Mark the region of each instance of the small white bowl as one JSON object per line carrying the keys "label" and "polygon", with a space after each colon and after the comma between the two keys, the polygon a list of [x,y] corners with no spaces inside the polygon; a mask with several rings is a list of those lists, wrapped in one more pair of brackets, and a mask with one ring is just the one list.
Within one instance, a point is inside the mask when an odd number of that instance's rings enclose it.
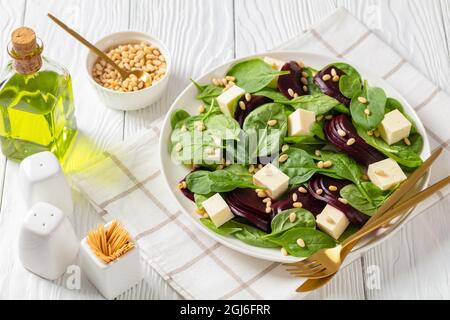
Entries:
{"label": "small white bowl", "polygon": [[92,76],[92,70],[98,57],[91,51],[87,54],[86,61],[86,69],[89,80],[104,103],[106,107],[118,110],[135,110],[145,108],[158,100],[166,89],[169,80],[171,64],[170,54],[164,44],[159,40],[145,33],[139,32],[125,31],[127,32],[119,32],[111,34],[99,40],[95,44],[100,50],[105,51],[116,46],[125,44],[145,42],[153,45],[157,47],[165,58],[167,67],[165,76],[150,87],[136,91],[130,92],[121,92],[106,88],[97,83]]}

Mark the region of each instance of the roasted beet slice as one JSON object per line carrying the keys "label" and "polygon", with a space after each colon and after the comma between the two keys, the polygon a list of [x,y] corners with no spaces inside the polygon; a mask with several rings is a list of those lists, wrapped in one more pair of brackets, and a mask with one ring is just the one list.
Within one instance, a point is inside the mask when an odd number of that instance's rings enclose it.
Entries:
{"label": "roasted beet slice", "polygon": [[[351,182],[344,180],[340,180],[328,177],[322,175],[316,174],[312,178],[309,182],[308,188],[311,193],[316,199],[321,200],[329,204],[334,207],[343,212],[351,223],[358,227],[361,227],[368,221],[369,217],[347,204],[345,204],[338,200],[340,196],[340,189]],[[330,191],[329,188],[330,185],[336,186],[338,190],[334,191]],[[319,195],[317,192],[320,188],[322,191]]]}
{"label": "roasted beet slice", "polygon": [[345,74],[343,71],[333,66],[330,66],[323,69],[317,73],[314,77],[314,82],[321,90],[325,94],[334,98],[348,107],[350,104],[350,99],[344,96],[340,91],[339,86],[339,82],[334,82],[331,78],[328,80],[323,80],[323,76],[327,74],[330,75],[331,73],[331,69],[335,69],[337,75],[340,76]]}
{"label": "roasted beet slice", "polygon": [[290,99],[294,98],[288,93],[289,89],[292,89],[294,93],[300,96],[306,94],[302,88],[303,86],[301,82],[302,70],[298,63],[294,61],[288,61],[281,69],[281,71],[290,71],[290,74],[282,75],[278,76],[278,89],[286,98]]}
{"label": "roasted beet slice", "polygon": [[[180,190],[186,198],[187,198],[192,201],[195,201],[194,197],[194,193],[192,192],[187,188],[180,188]],[[185,177],[184,179],[180,181],[180,183],[185,182]]]}
{"label": "roasted beet slice", "polygon": [[225,199],[231,210],[236,216],[239,216],[247,220],[249,223],[266,232],[270,232],[270,225],[274,215],[273,213],[265,213],[266,205],[262,201],[257,195],[254,189],[236,189],[226,194]]}
{"label": "roasted beet slice", "polygon": [[326,205],[326,203],[322,201],[315,198],[309,191],[306,193],[302,193],[298,191],[298,187],[289,191],[282,199],[278,200],[272,204],[272,209],[275,215],[282,211],[293,208],[293,202],[292,196],[294,193],[297,194],[297,202],[301,202],[303,208],[309,211],[315,215],[319,214],[323,209]]}
{"label": "roasted beet slice", "polygon": [[[366,167],[372,163],[385,159],[386,157],[374,148],[366,143],[356,132],[356,130],[346,115],[341,114],[332,118],[330,121],[326,122],[324,129],[325,135],[328,141],[334,145],[340,150],[353,158],[358,162],[366,166]],[[347,145],[347,141],[352,138],[356,140],[352,145]],[[346,133],[342,137],[339,132],[341,130]]]}
{"label": "roasted beet slice", "polygon": [[244,110],[238,106],[234,114],[234,117],[241,127],[242,128],[246,117],[247,117],[249,113],[258,107],[264,104],[274,101],[266,97],[257,95],[252,95],[250,101],[247,101],[244,96],[240,99],[239,104],[241,100],[245,105],[245,110]]}

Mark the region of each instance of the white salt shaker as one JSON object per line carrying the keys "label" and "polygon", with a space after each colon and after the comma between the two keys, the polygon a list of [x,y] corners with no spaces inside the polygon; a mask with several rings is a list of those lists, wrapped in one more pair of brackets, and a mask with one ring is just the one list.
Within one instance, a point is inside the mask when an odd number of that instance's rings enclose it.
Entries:
{"label": "white salt shaker", "polygon": [[59,208],[71,219],[73,211],[73,203],[71,189],[68,183],[58,160],[54,154],[47,151],[34,154],[24,159],[20,164],[19,181],[24,198],[29,208],[38,202],[47,202]]}
{"label": "white salt shaker", "polygon": [[48,203],[37,202],[29,211],[22,224],[19,237],[19,257],[24,267],[30,271],[44,278],[51,280],[55,280],[65,273],[67,268],[70,264],[74,263],[79,250],[79,241],[71,224],[66,214],[60,209]]}
{"label": "white salt shaker", "polygon": [[[106,263],[99,259],[92,250],[89,245],[86,237],[81,242],[81,246],[80,253],[82,269],[89,279],[106,299],[113,299],[130,288],[138,284],[143,279],[141,268],[139,250],[136,242],[132,239],[135,246],[128,252],[109,263]],[[106,229],[110,223],[105,226]]]}

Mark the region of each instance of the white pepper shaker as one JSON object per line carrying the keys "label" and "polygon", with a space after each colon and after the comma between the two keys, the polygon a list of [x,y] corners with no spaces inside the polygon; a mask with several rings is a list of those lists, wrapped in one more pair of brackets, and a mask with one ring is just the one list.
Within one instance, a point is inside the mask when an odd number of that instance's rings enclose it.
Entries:
{"label": "white pepper shaker", "polygon": [[74,263],[79,250],[79,241],[71,224],[66,214],[58,208],[48,203],[37,202],[29,211],[22,224],[19,237],[19,257],[24,267],[30,271],[44,278],[51,280],[55,280],[65,273],[67,268],[70,264]]}
{"label": "white pepper shaker", "polygon": [[20,186],[27,206],[30,208],[37,202],[47,202],[59,208],[71,219],[73,211],[73,203],[71,189],[60,165],[58,160],[54,154],[47,151],[34,154],[24,159],[20,164],[19,179]]}

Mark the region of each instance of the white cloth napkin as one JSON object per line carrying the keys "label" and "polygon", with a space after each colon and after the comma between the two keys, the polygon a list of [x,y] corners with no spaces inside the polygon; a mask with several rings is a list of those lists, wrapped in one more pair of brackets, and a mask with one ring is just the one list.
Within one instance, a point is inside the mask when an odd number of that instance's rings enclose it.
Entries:
{"label": "white cloth napkin", "polygon": [[[298,299],[305,296],[294,292],[300,281],[288,275],[280,264],[251,258],[218,244],[199,231],[167,192],[158,164],[158,137],[161,121],[157,121],[147,130],[124,142],[117,149],[106,152],[92,165],[72,177],[79,190],[84,194],[107,221],[120,219],[136,239],[141,249],[143,260],[160,273],[167,282],[185,298],[199,299]],[[450,132],[447,122],[450,117],[450,97],[425,78],[411,65],[344,9],[339,9],[321,23],[283,45],[279,49],[308,51],[341,59],[364,66],[387,81],[405,97],[418,113],[427,129],[432,147],[443,146],[446,152],[433,170],[432,181],[448,173]],[[416,208],[415,213],[419,213],[437,201],[447,201],[448,189],[440,192]]]}

